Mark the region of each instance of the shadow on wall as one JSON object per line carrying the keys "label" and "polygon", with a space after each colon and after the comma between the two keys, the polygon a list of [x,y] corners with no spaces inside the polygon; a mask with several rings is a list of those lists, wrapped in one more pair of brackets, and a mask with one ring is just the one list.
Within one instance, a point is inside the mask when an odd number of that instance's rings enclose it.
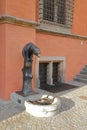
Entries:
{"label": "shadow on wall", "polygon": [[66,111],[70,109],[75,106],[75,102],[70,99],[62,97],[59,97],[60,101],[61,101],[61,105],[60,112]]}

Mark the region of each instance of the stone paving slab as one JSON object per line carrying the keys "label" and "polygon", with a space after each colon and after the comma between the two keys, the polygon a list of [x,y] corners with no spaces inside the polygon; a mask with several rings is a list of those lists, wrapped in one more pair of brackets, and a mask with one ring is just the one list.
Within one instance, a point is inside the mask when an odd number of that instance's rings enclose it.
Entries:
{"label": "stone paving slab", "polygon": [[14,102],[10,101],[6,101],[0,100],[0,121],[8,119],[8,118],[14,116],[12,115],[18,114],[18,113],[23,111],[24,109],[24,107],[20,107],[20,105],[19,105]]}
{"label": "stone paving slab", "polygon": [[12,117],[8,118],[8,119],[1,122],[0,123],[0,130],[87,130],[87,86],[83,86],[85,87],[82,87],[59,97],[61,101],[62,107],[61,105],[60,113],[53,117],[43,118],[39,118],[31,116],[31,115],[24,111]]}

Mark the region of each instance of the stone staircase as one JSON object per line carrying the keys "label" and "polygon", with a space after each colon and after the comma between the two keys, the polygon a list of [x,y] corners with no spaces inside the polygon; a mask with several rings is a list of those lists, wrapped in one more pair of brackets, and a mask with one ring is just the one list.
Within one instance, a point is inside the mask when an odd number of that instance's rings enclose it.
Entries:
{"label": "stone staircase", "polygon": [[79,74],[77,74],[75,78],[70,82],[67,83],[78,86],[83,86],[87,84],[87,65],[85,65],[82,69]]}

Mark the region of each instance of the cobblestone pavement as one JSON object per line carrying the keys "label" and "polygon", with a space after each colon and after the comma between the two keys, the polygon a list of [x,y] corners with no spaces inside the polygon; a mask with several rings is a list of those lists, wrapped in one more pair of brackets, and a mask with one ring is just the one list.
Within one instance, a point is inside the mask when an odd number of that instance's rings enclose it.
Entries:
{"label": "cobblestone pavement", "polygon": [[8,118],[8,119],[1,122],[0,123],[0,130],[87,130],[87,86],[86,86],[79,88],[66,94],[59,97],[61,101],[62,105],[60,111],[60,113],[53,117],[41,118],[34,117],[24,111],[12,117]]}

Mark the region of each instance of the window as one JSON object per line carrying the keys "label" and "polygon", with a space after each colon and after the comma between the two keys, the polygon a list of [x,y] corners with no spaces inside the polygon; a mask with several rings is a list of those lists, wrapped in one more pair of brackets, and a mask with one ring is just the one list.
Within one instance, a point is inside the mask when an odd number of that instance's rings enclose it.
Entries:
{"label": "window", "polygon": [[65,80],[65,70],[66,68],[65,57],[58,57],[52,56],[54,57],[50,56],[52,57],[48,56],[41,56],[39,60],[36,58],[35,73],[35,84],[36,86],[34,87],[45,87],[45,85],[51,85],[56,84],[60,82],[64,82]]}
{"label": "window", "polygon": [[49,22],[53,24],[57,24],[64,25],[68,27],[71,27],[72,25],[73,10],[74,0],[39,0],[39,18],[40,22]]}
{"label": "window", "polygon": [[49,84],[48,79],[49,81],[50,73],[52,70],[52,77],[51,75],[52,82],[50,83],[54,84],[57,84],[61,82],[60,77],[61,77],[59,71],[60,73],[60,62],[55,62],[51,64],[52,66],[51,70],[50,71],[49,69],[50,65],[49,61],[48,63],[39,63],[39,74],[40,86],[43,87],[48,84]]}
{"label": "window", "polygon": [[62,82],[62,74],[60,72],[61,67],[62,63],[61,65],[62,62],[58,61],[59,62],[48,62],[46,63],[42,62],[44,63],[39,63],[39,73],[40,87],[45,87],[45,85],[48,85],[57,84],[61,82]]}

